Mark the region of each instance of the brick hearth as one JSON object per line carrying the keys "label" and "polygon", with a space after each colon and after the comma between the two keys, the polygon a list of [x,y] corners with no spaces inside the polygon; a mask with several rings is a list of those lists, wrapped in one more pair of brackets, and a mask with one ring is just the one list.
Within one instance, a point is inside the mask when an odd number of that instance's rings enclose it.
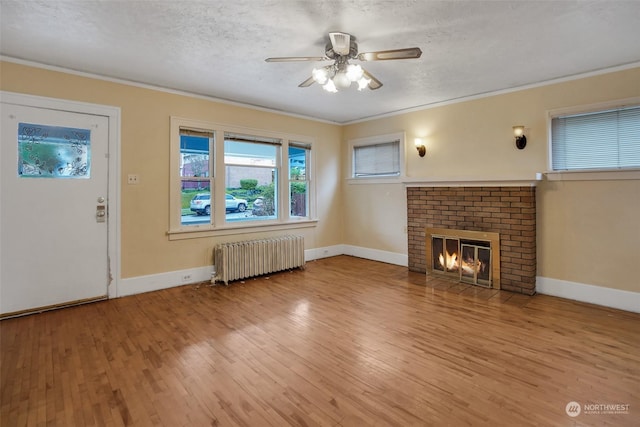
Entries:
{"label": "brick hearth", "polygon": [[408,264],[411,271],[426,272],[425,239],[425,227],[443,228],[500,233],[500,273],[501,289],[531,295],[535,293],[536,268],[536,212],[535,187],[407,187],[408,237]]}

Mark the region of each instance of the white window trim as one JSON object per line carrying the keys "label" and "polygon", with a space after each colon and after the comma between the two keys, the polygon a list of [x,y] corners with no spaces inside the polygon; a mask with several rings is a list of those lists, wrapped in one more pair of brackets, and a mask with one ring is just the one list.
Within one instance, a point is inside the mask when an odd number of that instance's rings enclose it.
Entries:
{"label": "white window trim", "polygon": [[[348,141],[349,176],[346,181],[350,184],[374,184],[397,183],[402,183],[406,176],[406,161],[405,138],[405,132],[398,132],[396,133],[353,139]],[[368,177],[354,177],[354,148],[357,147],[391,142],[399,139],[400,174],[397,176],[382,177],[378,176]]]}
{"label": "white window trim", "polygon": [[[313,153],[314,137],[242,127],[172,116],[170,120],[170,151],[169,229],[167,233],[169,240],[177,240],[207,237],[312,227],[317,225],[316,208],[315,164],[317,155],[311,154],[310,160],[308,217],[291,217],[289,210],[289,184],[288,163],[284,161],[288,155],[289,141],[310,144]],[[212,131],[214,135],[213,151],[209,161],[213,162],[211,168],[213,187],[212,193],[215,201],[218,194],[226,194],[226,184],[224,178],[224,132],[259,136],[280,139],[282,143],[277,164],[279,169],[278,198],[280,218],[272,220],[262,220],[225,223],[225,203],[213,203],[214,207],[212,214],[214,219],[213,224],[198,224],[183,226],[177,213],[180,209],[181,201],[179,166],[180,136],[180,128],[188,128],[196,130]]]}
{"label": "white window trim", "polygon": [[640,169],[633,168],[625,169],[611,168],[607,169],[555,171],[552,167],[552,120],[557,117],[585,113],[596,112],[614,109],[640,105],[640,97],[627,98],[598,103],[560,108],[547,111],[547,170],[544,176],[550,181],[578,181],[601,180],[635,180],[640,179]]}
{"label": "white window trim", "polygon": [[[310,221],[312,218],[316,218],[315,187],[312,183],[312,179],[314,178],[316,169],[315,164],[315,159],[317,156],[313,154],[313,144],[307,139],[300,139],[290,138],[283,140],[282,155],[281,162],[286,173],[286,188],[284,191],[286,194],[286,200],[284,200],[284,206],[289,223]],[[310,169],[310,172],[305,171],[305,181],[292,181],[290,178],[288,156],[289,148],[290,143],[308,145],[310,154],[305,162],[309,160],[311,164],[305,169]],[[307,201],[307,217],[302,217],[296,216],[292,217],[290,211],[291,196],[290,193],[290,182],[307,182]],[[286,163],[284,156],[285,149],[287,156]]]}

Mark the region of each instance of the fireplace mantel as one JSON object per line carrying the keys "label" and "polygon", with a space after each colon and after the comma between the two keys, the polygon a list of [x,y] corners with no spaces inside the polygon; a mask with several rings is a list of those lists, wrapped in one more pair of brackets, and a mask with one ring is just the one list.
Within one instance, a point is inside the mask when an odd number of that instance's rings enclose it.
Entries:
{"label": "fireplace mantel", "polygon": [[527,179],[517,178],[510,179],[508,178],[499,178],[477,179],[467,177],[437,178],[412,178],[408,177],[402,181],[405,187],[536,187],[543,177],[543,173],[536,173],[535,177]]}

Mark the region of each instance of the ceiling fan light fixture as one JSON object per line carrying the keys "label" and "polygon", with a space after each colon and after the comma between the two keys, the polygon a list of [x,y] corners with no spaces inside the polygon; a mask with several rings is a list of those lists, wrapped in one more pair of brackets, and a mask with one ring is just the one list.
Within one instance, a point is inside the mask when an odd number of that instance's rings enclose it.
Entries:
{"label": "ceiling fan light fixture", "polygon": [[357,81],[358,85],[358,90],[361,91],[367,88],[368,87],[371,80],[363,76]]}
{"label": "ceiling fan light fixture", "polygon": [[361,66],[357,64],[348,64],[346,74],[350,81],[354,82],[359,80],[363,77],[364,73],[364,72]]}
{"label": "ceiling fan light fixture", "polygon": [[347,89],[355,82],[358,86],[358,90],[362,91],[366,88],[373,90],[380,89],[383,85],[381,81],[357,64],[350,64],[350,60],[365,61],[378,61],[412,59],[420,58],[422,53],[421,49],[417,47],[359,53],[355,37],[347,33],[337,32],[329,32],[330,41],[326,44],[324,57],[276,57],[266,58],[267,62],[327,61],[333,60],[333,64],[320,68],[313,68],[311,75],[297,87],[306,88],[317,82],[327,92],[335,93],[340,89]]}
{"label": "ceiling fan light fixture", "polygon": [[338,91],[334,83],[330,78],[322,87],[325,91],[332,93],[336,93]]}
{"label": "ceiling fan light fixture", "polygon": [[349,87],[351,85],[351,81],[347,73],[343,71],[340,71],[336,73],[336,74],[333,78],[334,85],[338,88],[345,89]]}
{"label": "ceiling fan light fixture", "polygon": [[321,85],[323,85],[327,83],[328,77],[328,73],[327,69],[323,67],[324,68],[314,68],[312,71],[312,76],[315,82]]}

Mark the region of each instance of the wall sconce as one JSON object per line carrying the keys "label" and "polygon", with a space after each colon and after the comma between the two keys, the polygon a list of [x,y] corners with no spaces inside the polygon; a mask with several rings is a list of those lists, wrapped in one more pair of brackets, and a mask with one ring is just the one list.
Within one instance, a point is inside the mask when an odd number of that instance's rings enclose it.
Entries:
{"label": "wall sconce", "polygon": [[527,139],[525,135],[525,127],[521,125],[517,125],[519,126],[513,126],[513,128],[515,139],[516,147],[521,150],[525,148],[527,141]]}
{"label": "wall sconce", "polygon": [[426,148],[421,138],[415,138],[414,142],[417,150],[420,157],[424,157],[426,153]]}

